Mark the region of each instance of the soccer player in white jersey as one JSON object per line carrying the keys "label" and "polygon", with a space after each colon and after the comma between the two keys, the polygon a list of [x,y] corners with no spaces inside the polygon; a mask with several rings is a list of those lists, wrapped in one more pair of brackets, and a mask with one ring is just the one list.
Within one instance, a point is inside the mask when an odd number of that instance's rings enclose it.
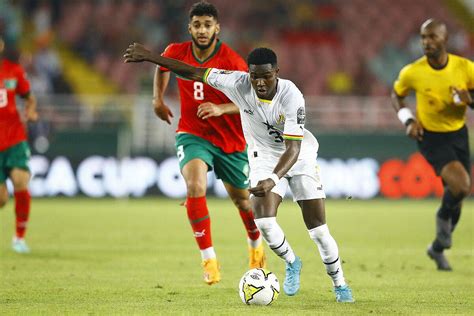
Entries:
{"label": "soccer player in white jersey", "polygon": [[288,187],[292,190],[294,199],[301,208],[304,220],[311,238],[316,244],[328,274],[332,279],[337,302],[354,302],[351,290],[345,281],[336,243],[329,231],[325,218],[325,196],[319,176],[316,162],[318,143],[314,136],[304,128],[305,116],[305,103],[302,93],[291,81],[278,78],[277,58],[274,52],[267,48],[257,48],[250,53],[247,60],[249,73],[245,72],[193,67],[179,61],[151,53],[143,45],[136,43],[129,46],[124,56],[126,62],[137,62],[148,61],[165,67],[182,77],[206,83],[223,92],[234,103],[224,107],[202,106],[198,111],[198,116],[205,118],[226,114],[240,112],[244,134],[248,147],[252,201],[255,214],[255,221],[269,247],[286,262],[286,274],[283,287],[286,294],[291,296],[296,294],[300,285],[301,259],[295,254],[276,220],[277,210]]}

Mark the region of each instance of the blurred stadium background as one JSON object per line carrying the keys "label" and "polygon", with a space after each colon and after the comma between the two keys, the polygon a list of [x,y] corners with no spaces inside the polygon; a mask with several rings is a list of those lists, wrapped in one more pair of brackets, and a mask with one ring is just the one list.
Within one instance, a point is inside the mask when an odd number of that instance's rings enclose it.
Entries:
{"label": "blurred stadium background", "polygon": [[[0,214],[0,315],[139,315],[143,314],[218,315],[249,315],[249,308],[239,301],[236,286],[247,266],[244,232],[230,200],[209,198],[213,224],[213,238],[220,257],[224,279],[212,288],[201,282],[200,259],[181,202],[185,194],[174,149],[174,135],[179,109],[176,82],[172,79],[167,101],[176,116],[171,127],[154,116],[151,103],[154,67],[148,64],[123,65],[121,56],[130,42],[139,41],[160,53],[169,42],[189,41],[187,12],[194,0],[41,0],[0,0],[0,32],[6,41],[9,57],[24,64],[37,97],[41,121],[28,127],[33,154],[31,192],[34,197],[62,197],[33,199],[31,225],[26,238],[33,251],[26,257],[12,252],[10,244],[14,223],[13,198]],[[433,236],[433,219],[440,200],[428,197],[442,194],[441,184],[405,133],[391,106],[389,96],[392,83],[401,67],[422,55],[418,35],[419,25],[430,16],[444,20],[450,29],[450,51],[474,59],[474,0],[211,0],[220,9],[221,37],[244,57],[255,46],[269,46],[278,52],[281,76],[292,80],[303,90],[307,103],[307,127],[318,137],[323,180],[329,199],[327,217],[343,255],[345,273],[358,301],[353,306],[335,304],[327,276],[294,203],[283,204],[278,219],[304,263],[301,293],[294,299],[281,294],[276,304],[256,312],[261,315],[368,314],[471,314],[474,309],[473,266],[473,198],[466,200],[460,224],[456,231],[454,248],[448,255],[455,271],[435,274],[435,265],[426,257],[425,246]],[[269,266],[280,278],[284,275],[282,262],[267,249]],[[225,196],[222,184],[209,175],[210,194]],[[468,123],[471,129],[471,151],[474,147],[474,111],[468,110]],[[151,198],[125,199],[146,196]]]}
{"label": "blurred stadium background", "polygon": [[[31,164],[34,175],[31,186],[33,196],[82,195],[94,197],[111,196],[118,197],[141,196],[149,194],[179,197],[185,196],[185,186],[180,177],[174,147],[175,118],[171,128],[153,115],[151,100],[154,67],[150,64],[128,65],[122,63],[122,53],[129,43],[135,41],[144,43],[153,50],[161,52],[168,43],[190,40],[187,32],[188,10],[193,1],[187,0],[127,1],[24,1],[0,1],[0,32],[6,41],[9,57],[20,61],[26,68],[38,101],[41,122],[29,126],[30,139],[34,155]],[[281,76],[295,81],[305,95],[309,120],[307,126],[319,139],[322,172],[328,195],[335,198],[351,196],[364,199],[379,196],[394,198],[407,197],[421,198],[441,194],[441,184],[416,152],[416,145],[405,137],[403,129],[390,105],[389,95],[392,83],[402,66],[422,55],[418,35],[419,25],[430,16],[447,22],[450,33],[450,52],[474,59],[474,0],[468,0],[350,0],[284,0],[262,1],[240,0],[236,6],[233,1],[213,0],[219,10],[222,30],[220,38],[244,56],[255,46],[268,46],[278,52]],[[176,82],[172,79],[168,102],[176,115],[179,111]],[[225,194],[222,185],[210,177],[209,185],[212,193],[221,196]],[[468,109],[468,125],[474,126],[474,114]]]}

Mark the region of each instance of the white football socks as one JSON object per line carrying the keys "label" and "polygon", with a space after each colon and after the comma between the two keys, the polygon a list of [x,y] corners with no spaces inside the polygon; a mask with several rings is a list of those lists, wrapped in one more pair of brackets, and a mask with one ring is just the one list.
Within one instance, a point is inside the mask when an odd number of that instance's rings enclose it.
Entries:
{"label": "white football socks", "polygon": [[267,217],[263,218],[255,219],[255,222],[260,231],[263,238],[267,243],[270,248],[280,257],[284,259],[287,263],[293,263],[295,260],[295,255],[291,247],[286,239],[283,231],[276,221],[276,217]]}
{"label": "white football socks", "polygon": [[247,241],[249,246],[252,248],[256,248],[260,246],[262,242],[262,237],[261,235],[255,240],[253,240],[247,237]]}
{"label": "white football socks", "polygon": [[213,247],[208,247],[208,248],[201,250],[200,250],[202,261],[213,258],[216,258],[216,254],[215,251]]}
{"label": "white football socks", "polygon": [[338,252],[338,247],[336,242],[330,233],[327,224],[325,224],[309,230],[308,231],[311,238],[317,245],[323,262],[325,265],[327,273],[332,279],[334,286],[341,286],[346,284],[343,274],[341,263]]}

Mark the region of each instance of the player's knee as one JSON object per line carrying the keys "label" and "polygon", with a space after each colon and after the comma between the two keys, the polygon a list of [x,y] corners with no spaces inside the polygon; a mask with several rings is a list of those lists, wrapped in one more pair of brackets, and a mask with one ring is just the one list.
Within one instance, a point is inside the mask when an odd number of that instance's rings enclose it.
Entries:
{"label": "player's knee", "polygon": [[304,220],[305,224],[308,229],[312,229],[323,225],[326,223],[325,220],[315,217],[311,217],[313,218],[304,218]]}
{"label": "player's knee", "polygon": [[204,181],[196,180],[190,180],[186,182],[187,188],[187,190],[188,196],[193,197],[197,197],[204,196],[206,193],[206,188],[207,190],[206,184]]}
{"label": "player's knee", "polygon": [[466,181],[460,188],[459,196],[463,198],[463,199],[469,196],[471,189],[471,185],[469,181]]}
{"label": "player's knee", "polygon": [[28,180],[23,180],[13,181],[12,179],[13,186],[15,191],[23,191],[28,189]]}
{"label": "player's knee", "polygon": [[470,183],[469,181],[458,181],[451,189],[452,194],[457,198],[459,199],[463,199],[467,197],[470,193],[471,188]]}
{"label": "player's knee", "polygon": [[28,171],[17,169],[16,169],[11,172],[10,177],[11,180],[15,191],[20,191],[27,190],[30,178],[30,175]]}

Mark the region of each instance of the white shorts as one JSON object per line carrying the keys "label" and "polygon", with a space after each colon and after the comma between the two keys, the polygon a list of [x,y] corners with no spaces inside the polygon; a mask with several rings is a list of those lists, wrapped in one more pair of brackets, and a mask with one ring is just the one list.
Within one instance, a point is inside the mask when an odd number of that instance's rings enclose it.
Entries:
{"label": "white shorts", "polygon": [[[295,201],[318,199],[326,198],[320,178],[319,167],[316,163],[316,155],[313,157],[308,157],[305,159],[299,159],[290,170],[277,184],[271,191],[279,195],[280,195],[283,199],[289,186],[292,193],[294,202]],[[276,164],[269,163],[264,160],[251,159],[250,164],[250,186],[253,187],[257,185],[258,181],[268,179],[273,172],[273,170]]]}

